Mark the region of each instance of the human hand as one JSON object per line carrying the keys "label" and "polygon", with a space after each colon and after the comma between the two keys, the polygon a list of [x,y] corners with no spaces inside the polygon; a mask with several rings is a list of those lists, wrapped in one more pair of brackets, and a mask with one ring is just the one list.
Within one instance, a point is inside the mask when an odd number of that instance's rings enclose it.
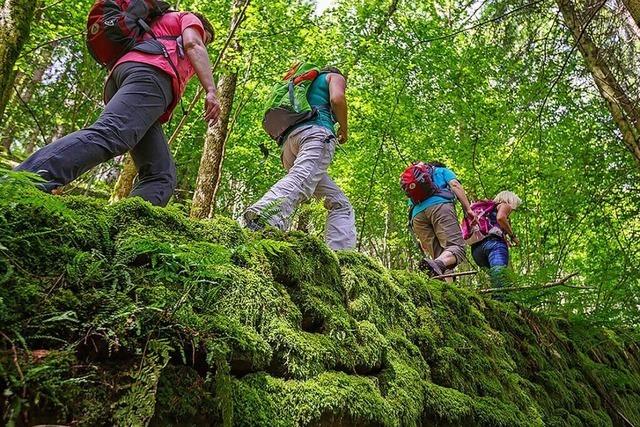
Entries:
{"label": "human hand", "polygon": [[345,144],[348,138],[348,131],[346,128],[340,127],[338,131],[338,140],[340,144]]}
{"label": "human hand", "polygon": [[203,117],[205,121],[207,121],[210,126],[214,125],[218,121],[220,114],[221,109],[217,94],[215,90],[211,90],[207,92],[205,100],[205,112]]}
{"label": "human hand", "polygon": [[465,217],[469,219],[469,221],[470,219],[472,224],[478,222],[478,217],[476,213],[470,208],[468,208],[465,212]]}
{"label": "human hand", "polygon": [[512,246],[514,247],[519,246],[520,242],[518,238],[515,236],[511,236],[510,239],[510,245],[508,246]]}

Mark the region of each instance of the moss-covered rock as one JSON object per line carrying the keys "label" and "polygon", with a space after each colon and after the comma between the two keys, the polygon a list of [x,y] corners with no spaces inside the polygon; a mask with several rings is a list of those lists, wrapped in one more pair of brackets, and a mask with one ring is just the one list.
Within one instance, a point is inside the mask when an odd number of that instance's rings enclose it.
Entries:
{"label": "moss-covered rock", "polygon": [[637,335],[545,316],[481,297],[476,293],[405,271],[387,271],[378,263],[356,252],[333,253],[318,239],[299,233],[287,234],[272,230],[259,234],[247,232],[225,217],[203,222],[188,220],[178,210],[155,208],[135,198],[110,206],[91,198],[46,196],[35,189],[20,175],[0,173],[0,379],[3,422],[16,424],[63,423],[78,425],[255,425],[510,426],[606,426],[640,422],[640,358]]}

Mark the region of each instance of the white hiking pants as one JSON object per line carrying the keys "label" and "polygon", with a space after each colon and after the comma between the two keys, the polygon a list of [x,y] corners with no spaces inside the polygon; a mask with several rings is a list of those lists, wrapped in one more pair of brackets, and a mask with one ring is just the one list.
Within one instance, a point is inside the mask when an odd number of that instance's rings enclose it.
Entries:
{"label": "white hiking pants", "polygon": [[311,125],[301,127],[293,131],[286,140],[283,147],[282,158],[283,165],[288,172],[286,176],[279,181],[256,203],[247,209],[245,218],[254,219],[262,215],[268,223],[282,230],[288,229],[292,214],[300,203],[314,197],[325,200],[323,205],[329,211],[325,229],[325,242],[334,250],[350,249],[355,248],[356,242],[355,215],[352,207],[346,196],[327,174],[327,170],[332,160],[338,139],[328,130],[320,126]]}

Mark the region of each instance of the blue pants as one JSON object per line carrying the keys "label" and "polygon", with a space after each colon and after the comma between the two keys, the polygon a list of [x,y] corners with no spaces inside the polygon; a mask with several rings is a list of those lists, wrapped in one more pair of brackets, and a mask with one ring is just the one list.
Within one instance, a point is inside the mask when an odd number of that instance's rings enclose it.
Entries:
{"label": "blue pants", "polygon": [[508,247],[504,239],[497,237],[489,237],[476,244],[472,245],[472,254],[473,258],[479,267],[489,269],[489,276],[494,287],[503,287],[511,281],[508,274],[507,269],[509,261],[509,256]]}
{"label": "blue pants", "polygon": [[96,122],[88,127],[63,137],[37,151],[15,169],[39,173],[47,182],[40,185],[42,189],[49,192],[76,179],[80,175],[99,164],[130,151],[138,172],[138,178],[130,196],[139,196],[155,205],[166,206],[176,186],[176,176],[175,165],[159,120],[173,100],[171,78],[160,70],[145,64],[132,62],[118,65],[105,85],[105,95],[109,100],[104,110]]}
{"label": "blue pants", "polygon": [[509,256],[508,247],[504,239],[496,237],[488,237],[480,242],[472,246],[472,255],[474,260],[479,267],[486,268],[490,268],[500,266],[506,267],[509,262]]}

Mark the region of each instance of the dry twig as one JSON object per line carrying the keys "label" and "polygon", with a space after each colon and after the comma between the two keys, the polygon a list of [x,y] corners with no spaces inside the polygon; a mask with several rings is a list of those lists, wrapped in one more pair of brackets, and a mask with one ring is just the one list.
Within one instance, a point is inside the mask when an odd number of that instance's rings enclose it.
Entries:
{"label": "dry twig", "polygon": [[535,290],[539,290],[562,286],[575,289],[594,289],[591,287],[581,286],[567,285],[566,282],[579,274],[579,272],[575,272],[565,277],[549,283],[539,286],[531,286],[511,287],[495,288],[483,289],[479,290],[479,293],[504,292],[514,291]]}

